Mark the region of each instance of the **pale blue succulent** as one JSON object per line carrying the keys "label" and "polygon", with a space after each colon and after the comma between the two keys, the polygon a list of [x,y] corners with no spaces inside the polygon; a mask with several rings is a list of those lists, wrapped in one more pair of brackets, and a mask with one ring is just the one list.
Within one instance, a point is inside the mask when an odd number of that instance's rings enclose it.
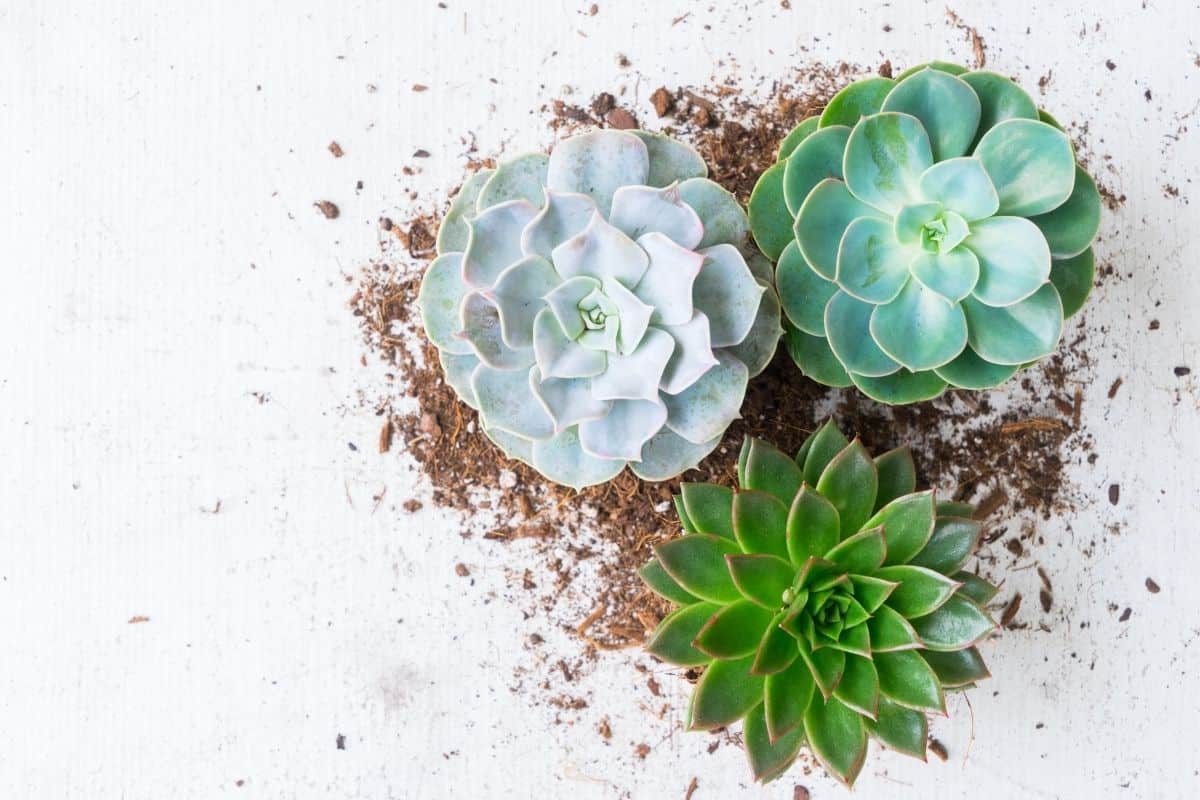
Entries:
{"label": "pale blue succulent", "polygon": [[665,480],[693,467],[714,448],[739,411],[749,379],[769,363],[782,331],[769,262],[742,255],[749,221],[734,197],[707,178],[704,162],[692,148],[662,135],[601,129],[559,142],[550,155],[525,154],[471,177],[455,200],[438,233],[438,256],[424,276],[418,300],[426,332],[439,351],[446,378],[465,403],[478,410],[483,431],[511,457],[522,460],[553,481],[577,488],[612,480],[627,465],[643,480]]}

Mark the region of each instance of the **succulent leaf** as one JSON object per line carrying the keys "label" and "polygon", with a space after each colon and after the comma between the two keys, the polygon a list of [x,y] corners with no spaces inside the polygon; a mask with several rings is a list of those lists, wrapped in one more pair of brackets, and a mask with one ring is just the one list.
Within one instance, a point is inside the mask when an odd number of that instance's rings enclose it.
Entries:
{"label": "succulent leaf", "polygon": [[746,212],[733,195],[718,184],[705,178],[699,177],[686,180],[678,185],[679,198],[696,212],[703,225],[703,236],[696,247],[705,248],[724,243],[740,248],[745,242],[750,226]]}
{"label": "succulent leaf", "polygon": [[720,442],[721,437],[717,436],[707,442],[693,443],[665,428],[659,431],[643,445],[640,462],[630,462],[629,466],[632,472],[640,478],[649,481],[661,481],[666,480],[698,466],[702,459],[714,450]]}
{"label": "succulent leaf", "polygon": [[914,493],[916,478],[911,452],[902,447],[873,459],[857,439],[850,443],[830,420],[805,440],[794,460],[762,441],[747,438],[741,449],[736,470],[741,489],[685,483],[676,502],[686,534],[658,546],[641,573],[652,590],[682,606],[664,619],[647,647],[670,663],[706,668],[690,704],[689,727],[708,728],[743,719],[743,735],[756,778],[769,781],[787,768],[804,740],[831,773],[850,784],[861,768],[867,733],[889,746],[923,759],[928,713],[945,713],[945,690],[968,688],[989,676],[975,645],[995,627],[976,602],[990,599],[995,587],[961,569],[979,542],[980,524],[969,518],[973,508],[963,503],[935,503],[932,491]]}
{"label": "succulent leaf", "polygon": [[543,201],[543,191],[546,181],[549,159],[544,153],[529,153],[499,164],[490,177],[482,187],[476,201],[477,210],[481,212],[489,208],[511,200],[524,200],[536,206]]}
{"label": "succulent leaf", "polygon": [[[949,385],[976,390],[994,387],[1013,377],[1018,368],[1048,355],[1058,343],[1063,319],[1080,310],[1095,274],[1090,247],[1100,225],[1100,198],[1094,182],[1076,162],[1070,140],[1060,126],[1008,78],[933,61],[905,71],[895,79],[871,78],[850,84],[832,99],[816,126],[808,119],[784,140],[777,163],[765,172],[752,194],[751,230],[766,256],[778,262],[775,280],[784,317],[786,349],[804,374],[830,386],[854,385],[871,399],[890,404],[907,404],[935,398]],[[789,218],[794,220],[791,240],[782,230]]]}
{"label": "succulent leaf", "polygon": [[479,192],[491,176],[494,170],[486,169],[475,173],[466,179],[443,219],[437,235],[436,250],[438,256],[448,253],[465,251],[469,240],[469,228],[466,222],[466,217],[475,215],[476,203]]}
{"label": "succulent leaf", "polygon": [[806,118],[796,125],[784,138],[780,144],[777,156],[777,161],[785,161],[799,145],[803,140],[819,129],[820,117],[812,116]]}
{"label": "succulent leaf", "polygon": [[417,303],[423,319],[428,337],[441,351],[454,355],[469,355],[472,350],[467,340],[459,335],[462,330],[462,322],[459,312],[459,307],[470,289],[463,275],[463,253],[447,253],[436,258],[427,270],[418,293]]}
{"label": "succulent leaf", "polygon": [[659,133],[632,129],[629,133],[637,137],[646,146],[649,163],[649,172],[645,182],[650,187],[665,187],[677,182],[693,179],[704,179],[707,175],[707,168],[701,156],[689,145]]}

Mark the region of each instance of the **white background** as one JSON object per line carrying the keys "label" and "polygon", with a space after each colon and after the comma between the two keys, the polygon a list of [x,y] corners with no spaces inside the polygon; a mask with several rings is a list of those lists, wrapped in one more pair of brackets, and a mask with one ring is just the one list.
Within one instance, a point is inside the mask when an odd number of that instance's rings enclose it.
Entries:
{"label": "white background", "polygon": [[[576,714],[549,708],[526,683],[550,672],[539,659],[576,658],[580,644],[546,619],[523,620],[531,604],[511,584],[531,558],[528,548],[460,538],[461,519],[432,507],[408,516],[399,502],[428,493],[402,457],[374,453],[379,420],[354,399],[373,376],[356,365],[361,350],[344,277],[378,252],[378,215],[404,215],[401,167],[424,167],[416,182],[436,199],[462,174],[462,138],[475,131],[482,155],[550,144],[540,107],[570,85],[580,99],[620,85],[643,120],[654,87],[705,84],[714,72],[768,81],[812,60],[912,64],[932,57],[971,58],[963,32],[948,24],[944,2],[845,3],[663,2],[571,2],[264,2],[17,2],[0,7],[0,571],[0,798],[676,798],[697,778],[696,798],[789,797],[798,782],[823,799],[845,791],[800,770],[763,790],[752,785],[740,749],[678,731],[687,685],[657,665],[665,699],[648,693],[636,651],[607,655],[581,679],[590,707]],[[873,750],[856,794],[874,798],[1195,797],[1200,790],[1196,687],[1200,621],[1196,375],[1176,377],[1175,365],[1199,367],[1200,246],[1192,200],[1200,167],[1200,14],[1191,2],[1023,3],[956,2],[953,9],[988,42],[988,64],[1036,90],[1038,76],[1053,75],[1039,99],[1061,119],[1082,124],[1101,180],[1128,199],[1105,218],[1100,257],[1118,271],[1094,293],[1085,331],[1096,369],[1078,375],[1100,460],[1070,468],[1082,509],[1076,517],[1038,522],[1045,542],[1034,555],[1055,582],[1055,609],[1041,614],[1033,569],[1013,574],[1008,587],[1025,590],[1024,630],[1004,633],[985,647],[995,678],[934,726],[951,759],[927,765]],[[341,205],[341,218],[327,221],[311,205],[325,197]],[[524,643],[538,629],[548,638],[539,655]],[[605,716],[614,734],[606,742],[594,727]],[[334,160],[325,147],[334,138],[347,154]],[[1113,401],[1105,393],[1118,375],[1125,383]]]}

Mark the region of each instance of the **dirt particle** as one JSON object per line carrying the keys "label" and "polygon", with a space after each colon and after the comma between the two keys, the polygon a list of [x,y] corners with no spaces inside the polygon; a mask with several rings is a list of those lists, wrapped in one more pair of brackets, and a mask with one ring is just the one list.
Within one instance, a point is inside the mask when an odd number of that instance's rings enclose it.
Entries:
{"label": "dirt particle", "polygon": [[599,8],[598,4],[594,3],[589,6],[588,12],[589,16],[595,16],[598,14]]}
{"label": "dirt particle", "polygon": [[337,141],[331,141],[327,147],[330,153],[336,158],[341,158],[344,154],[343,149]]}
{"label": "dirt particle", "polygon": [[999,624],[1000,628],[1009,628],[1013,622],[1020,609],[1022,598],[1020,593],[1016,593],[1009,602],[1002,612]]}
{"label": "dirt particle", "polygon": [[1129,620],[1132,614],[1132,608],[1126,607],[1122,612],[1118,620],[1119,622],[1123,623]]}
{"label": "dirt particle", "polygon": [[338,218],[340,214],[340,210],[338,206],[332,202],[327,200],[322,200],[313,204],[327,219],[334,219]]}
{"label": "dirt particle", "polygon": [[1148,577],[1145,580],[1145,586],[1148,591],[1153,594],[1156,594],[1160,592],[1160,587],[1152,578]]}
{"label": "dirt particle", "polygon": [[455,565],[455,573],[460,577],[467,577],[471,575],[469,568],[463,563],[460,562]]}
{"label": "dirt particle", "polygon": [[1184,366],[1176,366],[1173,370],[1175,376],[1179,377],[1188,376],[1191,372],[1190,367]]}
{"label": "dirt particle", "polygon": [[605,92],[601,92],[594,97],[590,104],[590,109],[593,115],[597,117],[603,117],[616,107],[616,99],[611,93]]}
{"label": "dirt particle", "polygon": [[807,787],[800,785],[794,785],[793,792],[793,796],[792,800],[810,800],[811,796],[810,792]]}
{"label": "dirt particle", "polygon": [[930,737],[929,744],[929,751],[939,759],[944,762],[948,760],[948,753],[947,749],[943,743],[936,739]]}
{"label": "dirt particle", "polygon": [[430,157],[430,152],[422,148],[423,149],[418,149],[414,152],[412,157],[415,158],[422,159]]}
{"label": "dirt particle", "polygon": [[1115,506],[1118,504],[1120,495],[1120,486],[1116,483],[1112,483],[1108,488],[1108,499],[1111,505]]}
{"label": "dirt particle", "polygon": [[1105,60],[1105,65],[1109,71],[1115,70],[1117,66],[1115,62],[1110,59]]}
{"label": "dirt particle", "polygon": [[150,617],[143,615],[133,615],[127,622],[127,624],[138,624],[145,623],[150,621]]}
{"label": "dirt particle", "polygon": [[1051,593],[1044,588],[1039,591],[1039,600],[1044,613],[1049,613],[1053,604],[1053,599]]}
{"label": "dirt particle", "polygon": [[384,423],[380,431],[378,442],[378,453],[387,453],[390,449],[392,444],[394,432],[394,426],[390,416]]}
{"label": "dirt particle", "polygon": [[1149,330],[1155,331],[1160,329],[1160,320],[1154,319],[1149,322]]}
{"label": "dirt particle", "polygon": [[415,93],[422,93],[428,90],[428,86],[423,84],[417,83],[412,85],[411,91]]}
{"label": "dirt particle", "polygon": [[344,735],[340,733],[338,733],[335,740],[336,748],[338,750],[346,750],[346,739]]}
{"label": "dirt particle", "polygon": [[955,11],[946,8],[947,22],[964,33],[972,48],[974,59],[974,67],[981,70],[986,64],[986,45],[983,39],[976,29],[963,21]]}
{"label": "dirt particle", "polygon": [[605,115],[605,121],[612,128],[620,130],[631,130],[639,128],[638,122],[635,116],[627,110],[622,108],[615,108]]}
{"label": "dirt particle", "polygon": [[1119,377],[1112,382],[1106,396],[1110,399],[1114,399],[1123,383],[1123,378]]}
{"label": "dirt particle", "polygon": [[661,118],[667,115],[674,109],[675,101],[671,93],[664,87],[659,87],[650,95],[650,101],[655,111],[657,117]]}
{"label": "dirt particle", "polygon": [[612,730],[608,718],[604,716],[597,725],[597,730],[601,737],[609,741],[612,737]]}
{"label": "dirt particle", "polygon": [[[684,800],[692,800],[694,794],[698,788],[698,778],[693,775],[685,791]],[[787,0],[783,1],[787,3]]]}
{"label": "dirt particle", "polygon": [[644,760],[651,751],[650,745],[643,743],[639,743],[635,748],[634,753],[637,758]]}
{"label": "dirt particle", "polygon": [[423,504],[421,501],[414,499],[408,499],[402,503],[402,508],[407,512],[411,514],[416,512],[423,508]]}

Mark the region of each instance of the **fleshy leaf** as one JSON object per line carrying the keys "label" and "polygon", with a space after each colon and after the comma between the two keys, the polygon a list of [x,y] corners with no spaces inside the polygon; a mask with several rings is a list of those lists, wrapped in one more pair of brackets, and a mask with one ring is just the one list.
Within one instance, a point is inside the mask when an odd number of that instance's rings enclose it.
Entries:
{"label": "fleshy leaf", "polygon": [[604,220],[599,213],[595,213],[584,230],[553,249],[551,259],[556,269],[564,279],[584,275],[598,279],[614,278],[626,287],[636,286],[648,267],[649,260],[645,252],[631,239],[615,227]]}
{"label": "fleshy leaf", "polygon": [[851,575],[850,579],[854,587],[854,596],[866,612],[872,614],[881,606],[898,585],[892,582],[866,575]]}
{"label": "fleshy leaf", "polygon": [[496,369],[482,363],[473,373],[471,383],[478,402],[482,426],[489,429],[499,428],[527,439],[535,440],[550,438],[554,433],[554,422],[541,404],[535,400],[530,388],[528,369]]}
{"label": "fleshy leaf", "polygon": [[853,128],[846,147],[844,169],[846,184],[855,197],[889,215],[894,215],[905,205],[921,200],[920,177],[933,163],[930,140],[920,121],[906,113],[882,112],[863,119]]}
{"label": "fleshy leaf", "polygon": [[642,458],[640,462],[630,462],[630,468],[639,478],[649,481],[660,481],[675,477],[688,470],[697,467],[702,460],[720,444],[720,437],[698,444],[690,442],[665,428],[658,432],[645,443],[642,450]]}
{"label": "fleshy leaf", "polygon": [[865,523],[866,527],[883,526],[887,549],[886,565],[905,564],[925,547],[933,533],[935,524],[935,508],[933,491],[908,493],[888,502]]}
{"label": "fleshy leaf", "polygon": [[872,719],[876,717],[880,696],[880,687],[876,669],[871,659],[856,655],[848,655],[843,678],[834,693],[835,698],[859,713]]}
{"label": "fleshy leaf", "polygon": [[[781,325],[781,311],[778,297],[770,283],[756,278],[763,290],[758,311],[750,330],[742,341],[736,345],[724,348],[725,352],[743,362],[751,379],[761,373],[769,364],[777,351],[779,340],[784,331]],[[750,258],[748,265],[759,259]]]}
{"label": "fleshy leaf", "polygon": [[798,640],[798,649],[802,660],[807,663],[821,696],[828,700],[836,689],[844,674],[846,655],[843,651],[830,648],[811,650],[805,642]]}
{"label": "fleshy leaf", "polygon": [[554,433],[560,433],[570,427],[586,420],[598,419],[608,414],[613,402],[596,400],[592,395],[589,380],[585,378],[562,379],[554,378],[543,378],[539,368],[535,365],[529,372],[530,389],[535,397],[550,416],[554,424]]}
{"label": "fleshy leaf", "polygon": [[778,626],[785,612],[780,612],[773,617],[756,650],[754,662],[751,669],[753,674],[765,676],[775,674],[785,669],[798,659],[798,652],[795,639]]}
{"label": "fleshy leaf", "polygon": [[638,243],[649,257],[649,267],[634,288],[634,294],[643,302],[654,307],[649,321],[656,325],[682,325],[690,321],[693,315],[693,284],[704,263],[704,257],[677,244],[662,233],[648,233],[638,238]]}
{"label": "fleshy leaf", "polygon": [[[659,399],[658,385],[674,349],[674,341],[671,336],[658,329],[652,327],[647,329],[637,348],[628,355],[613,353],[607,354],[607,370],[592,379],[592,394],[598,399],[639,399],[655,401]],[[708,440],[711,436],[689,439],[697,443]]]}
{"label": "fleshy leaf", "polygon": [[867,396],[879,402],[889,404],[908,404],[933,399],[942,393],[948,384],[931,371],[914,373],[903,369],[890,375],[879,378],[874,378],[850,373],[850,378],[856,387]]}
{"label": "fleshy leaf", "polygon": [[740,248],[745,242],[750,226],[746,212],[734,196],[718,184],[705,178],[693,178],[678,184],[679,197],[694,210],[703,224],[703,236],[696,248],[701,249],[724,243]]}
{"label": "fleshy leaf", "polygon": [[788,509],[777,497],[766,492],[753,490],[744,490],[733,494],[733,524],[735,535],[744,552],[770,554],[785,560],[788,556],[786,541],[786,528]]}
{"label": "fleshy leaf", "polygon": [[689,517],[681,495],[674,495],[672,498],[672,504],[680,521],[682,529],[687,533],[699,532]]}
{"label": "fleshy leaf", "polygon": [[747,754],[755,780],[765,784],[779,776],[792,765],[804,740],[804,730],[797,728],[781,738],[772,738],[769,734],[765,718],[764,704],[761,704],[747,715],[743,723],[742,734]]}
{"label": "fleshy leaf", "polygon": [[498,309],[502,337],[507,345],[513,348],[525,348],[532,345],[534,320],[538,312],[546,306],[544,296],[562,282],[550,262],[539,256],[526,256],[500,274],[493,289],[486,293]]}
{"label": "fleshy leaf", "polygon": [[523,199],[535,206],[541,206],[543,199],[543,194],[549,157],[543,153],[528,153],[499,163],[495,171],[483,186],[477,199],[477,210],[481,212],[489,208],[511,200]]}
{"label": "fleshy leaf", "polygon": [[964,300],[962,306],[968,325],[968,340],[972,349],[987,361],[997,364],[1018,365],[1037,360],[1051,353],[1058,344],[1063,328],[1062,303],[1054,286],[1047,283],[1031,296],[1015,304],[1001,308],[986,305],[970,297]]}
{"label": "fleshy leaf", "polygon": [[577,428],[570,428],[551,439],[534,441],[532,451],[532,465],[545,476],[558,483],[577,489],[609,481],[624,468],[626,461],[597,459],[583,452],[579,442]]}
{"label": "fleshy leaf", "polygon": [[861,531],[846,538],[824,556],[835,564],[842,570],[849,573],[869,574],[883,564],[886,553],[886,546],[881,526],[872,529]]}
{"label": "fleshy leaf", "polygon": [[881,110],[885,98],[895,85],[895,80],[874,76],[853,82],[834,95],[820,117],[820,127],[843,125],[853,127],[862,117],[876,113]]}
{"label": "fleshy leaf", "polygon": [[685,606],[699,602],[699,599],[692,595],[684,589],[670,576],[656,559],[652,559],[638,570],[638,574],[651,590],[663,598],[678,605]]}
{"label": "fleshy leaf", "polygon": [[873,653],[877,653],[908,650],[920,647],[921,643],[911,623],[898,612],[886,605],[878,608],[867,624],[871,639]]}
{"label": "fleshy leaf", "polygon": [[740,553],[739,549],[735,543],[721,537],[703,533],[696,533],[683,536],[654,547],[655,555],[669,575],[688,592],[703,599],[721,603],[730,603],[740,599],[741,595],[732,581],[725,559],[726,555]]}
{"label": "fleshy leaf", "polygon": [[708,729],[731,724],[742,718],[762,701],[764,677],[750,674],[753,655],[739,660],[716,660],[708,667],[694,690],[689,707],[687,728],[694,730]]}
{"label": "fleshy leaf", "polygon": [[603,416],[581,422],[579,426],[579,438],[583,451],[598,458],[640,461],[643,446],[663,425],[667,416],[666,410],[660,401],[639,399],[629,400],[618,399],[613,401],[609,412]]}
{"label": "fleshy leaf", "polygon": [[764,704],[766,716],[766,723],[773,739],[777,739],[794,730],[802,729],[803,716],[814,696],[816,687],[811,670],[803,660],[797,659],[785,671],[767,676],[764,685]]}
{"label": "fleshy leaf", "polygon": [[[677,434],[694,443],[706,442],[721,434],[738,415],[738,411],[743,401],[748,381],[748,371],[742,362],[722,351],[717,351],[718,362],[687,389],[676,395],[663,394],[661,398],[668,409],[667,426]],[[666,334],[653,328],[647,333],[657,333],[669,339]],[[661,370],[655,376],[656,383]]]}
{"label": "fleshy leaf", "polygon": [[781,141],[777,155],[777,161],[785,161],[799,144],[818,129],[820,121],[818,116],[810,116],[798,123]]}
{"label": "fleshy leaf", "polygon": [[962,75],[961,79],[968,83],[978,96],[981,107],[981,112],[976,141],[999,122],[1014,118],[1037,119],[1038,115],[1036,105],[1030,97],[1011,80],[994,72],[986,71],[973,71]]}
{"label": "fleshy leaf", "polygon": [[872,217],[856,218],[846,229],[840,243],[837,259],[837,282],[843,291],[860,300],[875,304],[888,303],[897,297],[908,279],[910,263],[917,253],[914,248],[896,241],[891,222]]}
{"label": "fleshy leaf", "polygon": [[787,209],[783,192],[783,184],[786,164],[782,161],[772,166],[761,175],[754,187],[748,203],[748,218],[751,232],[760,251],[771,261],[777,260],[785,247],[792,239],[793,218]]}
{"label": "fleshy leaf", "polygon": [[801,469],[794,461],[775,447],[757,438],[748,438],[749,447],[746,457],[744,475],[740,482],[743,487],[767,492],[775,496],[784,504],[785,514],[801,485],[803,478]]}
{"label": "fleshy leaf", "polygon": [[805,732],[811,748],[830,774],[836,777],[848,786],[852,785],[864,764],[867,748],[867,737],[862,717],[840,701],[834,698],[823,703],[815,699],[805,713]]}
{"label": "fleshy leaf", "polygon": [[1048,213],[1033,217],[1031,221],[1041,230],[1049,246],[1052,256],[1057,259],[1069,258],[1078,255],[1090,246],[1100,227],[1101,199],[1094,180],[1077,164],[1073,191],[1067,201]]}
{"label": "fleshy leaf", "polygon": [[1072,192],[1075,176],[1075,163],[1070,141],[1066,134],[1043,122],[1025,119],[1010,119],[994,126],[982,137],[973,154],[983,162],[1000,198],[999,214],[1028,217],[1049,212],[1066,202]]}
{"label": "fleshy leaf", "polygon": [[895,373],[902,366],[881,349],[872,336],[870,329],[872,317],[878,306],[853,297],[843,291],[837,291],[825,306],[824,323],[829,345],[838,359],[849,372],[875,377],[880,377]]}
{"label": "fleshy leaf", "polygon": [[818,492],[829,500],[839,513],[841,534],[843,538],[860,530],[864,522],[871,516],[878,486],[878,475],[873,461],[860,441],[856,439],[833,458],[821,475],[816,486]]}
{"label": "fleshy leaf", "polygon": [[765,554],[733,554],[726,557],[730,574],[734,584],[744,597],[757,603],[764,608],[777,609],[781,606],[783,592],[789,588],[795,575],[795,568],[785,560],[773,555]]}
{"label": "fleshy leaf", "polygon": [[967,518],[969,519],[974,517],[975,509],[970,503],[944,500],[936,502],[936,512],[938,516],[951,516]]}
{"label": "fleshy leaf", "polygon": [[917,652],[909,650],[874,654],[874,661],[877,669],[881,692],[893,702],[911,709],[945,713],[945,701],[943,691],[935,673]]}
{"label": "fleshy leaf", "polygon": [[991,676],[978,650],[974,647],[950,652],[921,651],[920,654],[934,671],[943,687],[948,688],[956,688],[983,680]]}
{"label": "fleshy leaf", "polygon": [[804,474],[804,481],[812,486],[816,485],[823,471],[836,455],[849,445],[850,441],[839,430],[833,419],[829,418],[813,433],[805,441],[796,458],[798,464],[802,466]]}
{"label": "fleshy leaf", "polygon": [[698,632],[722,607],[716,603],[697,602],[676,610],[663,619],[645,646],[647,652],[668,663],[683,667],[707,664],[712,658],[694,647],[693,643]]}
{"label": "fleshy leaf", "polygon": [[519,460],[532,466],[532,459],[533,443],[529,440],[499,429],[491,430],[483,428],[485,434],[507,457]]}
{"label": "fleshy leaf", "polygon": [[795,217],[808,195],[817,184],[827,178],[842,178],[842,165],[845,148],[851,130],[849,126],[837,125],[822,128],[806,138],[787,159],[784,174],[783,194],[789,213]]}
{"label": "fleshy leaf", "polygon": [[961,595],[955,595],[930,614],[911,620],[913,627],[924,642],[924,647],[929,650],[946,651],[960,650],[976,643],[985,637],[995,629],[995,623],[975,602]]}
{"label": "fleshy leaf", "polygon": [[816,652],[822,652],[826,649],[833,648],[845,652],[848,659],[853,656],[869,657],[871,653],[871,643],[868,628],[861,624],[856,627],[851,627],[847,624],[836,642],[828,643],[826,647]]}
{"label": "fleshy leaf", "polygon": [[881,697],[876,721],[870,727],[875,737],[883,744],[897,751],[920,759],[924,762],[928,737],[928,719],[924,713],[903,707]]}
{"label": "fleshy leaf", "polygon": [[438,256],[428,267],[422,280],[417,299],[417,303],[426,333],[431,342],[441,351],[457,355],[467,355],[473,353],[469,343],[457,335],[461,329],[460,304],[470,289],[462,275],[462,253],[451,252]]}
{"label": "fleshy leaf", "polygon": [[719,362],[713,354],[710,337],[708,319],[703,313],[695,312],[690,320],[681,325],[664,325],[660,329],[671,336],[675,344],[674,348],[660,379],[659,388],[668,394],[678,394],[693,384],[711,368]]}
{"label": "fleshy leaf", "polygon": [[725,606],[713,616],[697,634],[695,642],[696,647],[714,658],[723,659],[735,659],[755,653],[773,614],[750,600],[739,600]]}
{"label": "fleshy leaf", "polygon": [[895,81],[900,81],[926,69],[938,70],[953,75],[961,75],[967,72],[966,68],[953,63],[936,60],[915,65],[908,68],[895,77]]}
{"label": "fleshy leaf", "polygon": [[652,232],[660,234],[681,247],[689,251],[697,246],[703,235],[703,225],[695,211],[681,199],[677,187],[671,186],[661,189],[648,186],[623,186],[614,193],[609,222],[634,240]]}
{"label": "fleshy leaf", "polygon": [[522,230],[537,216],[537,207],[525,200],[513,200],[489,208],[467,222],[470,233],[464,257],[464,278],[474,288],[490,288],[502,271],[523,257],[521,246]]}
{"label": "fleshy leaf", "polygon": [[982,607],[991,601],[999,591],[997,587],[972,572],[959,571],[953,575],[953,579],[962,583],[962,587],[957,592],[973,600]]}
{"label": "fleshy leaf", "polygon": [[895,582],[900,584],[888,599],[886,605],[897,611],[906,618],[910,620],[930,614],[949,600],[959,586],[957,582],[932,570],[925,568],[905,564],[886,566],[876,571],[875,577]]}
{"label": "fleshy leaf", "polygon": [[623,131],[599,130],[574,136],[560,142],[551,152],[547,173],[547,186],[554,191],[582,193],[591,197],[605,217],[609,214],[613,195],[619,187],[630,185],[646,185],[650,172],[648,148],[639,137]]}
{"label": "fleshy leaf", "polygon": [[1083,306],[1092,288],[1095,274],[1093,249],[1089,247],[1077,256],[1063,260],[1054,260],[1051,265],[1050,280],[1060,295],[1064,318],[1069,318],[1078,312]]}
{"label": "fleshy leaf", "polygon": [[915,280],[910,280],[895,300],[875,308],[870,319],[870,333],[883,351],[910,371],[917,372],[933,369],[948,363],[958,356],[967,344],[968,334],[966,318],[960,306]]}
{"label": "fleshy leaf", "polygon": [[481,362],[473,354],[459,355],[443,350],[439,350],[438,356],[445,378],[446,383],[453,388],[461,400],[473,409],[478,410],[478,402],[471,384],[471,376]]}
{"label": "fleshy leaf", "polygon": [[534,320],[533,347],[537,364],[544,378],[584,378],[600,375],[606,368],[608,356],[603,352],[586,348],[567,337],[551,309],[547,308],[538,313]]}
{"label": "fleshy leaf", "polygon": [[511,348],[502,339],[499,312],[495,304],[477,291],[467,295],[460,308],[461,336],[470,344],[472,352],[486,365],[500,369],[519,369],[530,366],[534,360],[534,350],[530,348]]}
{"label": "fleshy leaf", "polygon": [[811,557],[821,558],[837,544],[841,537],[840,517],[832,503],[809,485],[803,485],[790,508],[787,520],[787,548],[790,560],[796,566],[802,565]]}
{"label": "fleshy leaf", "polygon": [[676,182],[691,179],[704,179],[708,173],[705,163],[697,151],[686,143],[655,132],[639,130],[631,130],[627,132],[638,137],[647,148],[649,163],[649,172],[644,184],[653,187],[664,187]]}
{"label": "fleshy leaf", "polygon": [[955,360],[937,369],[935,374],[955,387],[968,389],[981,390],[996,387],[1011,378],[1019,369],[1018,365],[1001,365],[993,364],[983,359],[968,346]]}
{"label": "fleshy leaf", "polygon": [[957,77],[939,70],[925,69],[899,82],[886,97],[881,111],[905,113],[917,118],[928,135],[934,159],[938,162],[964,155],[975,138],[981,112],[979,99],[971,87]]}
{"label": "fleshy leaf", "polygon": [[581,233],[587,226],[597,211],[594,201],[586,195],[555,192],[545,188],[545,200],[540,212],[521,232],[521,249],[527,255],[537,255],[550,259],[555,248],[559,245]]}
{"label": "fleshy leaf", "polygon": [[680,486],[682,500],[688,516],[698,531],[722,537],[731,541],[735,540],[732,517],[733,492],[730,488],[709,483],[685,483]]}
{"label": "fleshy leaf", "polygon": [[583,276],[575,276],[562,282],[544,295],[544,300],[551,310],[563,333],[569,340],[577,340],[586,330],[579,307],[581,301],[599,291],[601,287],[600,282],[594,278]]}
{"label": "fleshy leaf", "polygon": [[1046,282],[1050,274],[1051,255],[1045,238],[1034,223],[1019,217],[994,217],[975,223],[965,245],[979,258],[979,279],[973,290],[974,297],[985,304],[995,306],[1007,306],[1027,298]]}
{"label": "fleshy leaf", "polygon": [[740,252],[733,245],[720,244],[698,252],[706,258],[693,284],[692,299],[696,309],[708,316],[712,347],[724,347],[738,344],[745,339],[755,320],[764,290],[755,279]]}
{"label": "fleshy leaf", "polygon": [[470,233],[466,221],[466,217],[475,215],[476,203],[479,192],[492,174],[494,170],[484,169],[468,177],[455,197],[442,221],[437,234],[436,251],[439,256],[454,252],[462,252],[466,250]]}
{"label": "fleshy leaf", "polygon": [[844,232],[853,221],[862,217],[885,218],[878,211],[855,196],[841,180],[827,179],[818,184],[809,194],[795,220],[793,233],[803,255],[810,266],[828,280],[834,280],[837,273],[837,259],[840,245]]}
{"label": "fleshy leaf", "polygon": [[980,160],[973,157],[958,157],[936,163],[921,176],[920,187],[925,198],[939,203],[946,208],[956,212],[969,222],[980,220],[993,216],[999,207],[999,196]]}
{"label": "fleshy leaf", "polygon": [[[916,487],[916,471],[911,449],[906,446],[900,446],[874,458],[879,477],[879,486],[876,499],[876,510],[898,498],[914,492]],[[889,553],[894,545],[889,536]]]}
{"label": "fleshy leaf", "polygon": [[823,277],[808,265],[797,244],[794,240],[789,243],[780,256],[776,270],[775,280],[783,310],[792,324],[807,334],[825,337],[824,314],[827,303],[838,291],[838,284]]}
{"label": "fleshy leaf", "polygon": [[973,520],[955,517],[939,517],[936,521],[933,534],[923,550],[909,561],[912,565],[925,567],[949,576],[963,567],[977,546],[982,530],[982,524]]}
{"label": "fleshy leaf", "polygon": [[851,385],[852,380],[834,354],[825,338],[808,334],[794,327],[788,322],[784,326],[785,333],[784,344],[788,354],[800,370],[802,374],[821,384],[834,387],[845,387]]}

